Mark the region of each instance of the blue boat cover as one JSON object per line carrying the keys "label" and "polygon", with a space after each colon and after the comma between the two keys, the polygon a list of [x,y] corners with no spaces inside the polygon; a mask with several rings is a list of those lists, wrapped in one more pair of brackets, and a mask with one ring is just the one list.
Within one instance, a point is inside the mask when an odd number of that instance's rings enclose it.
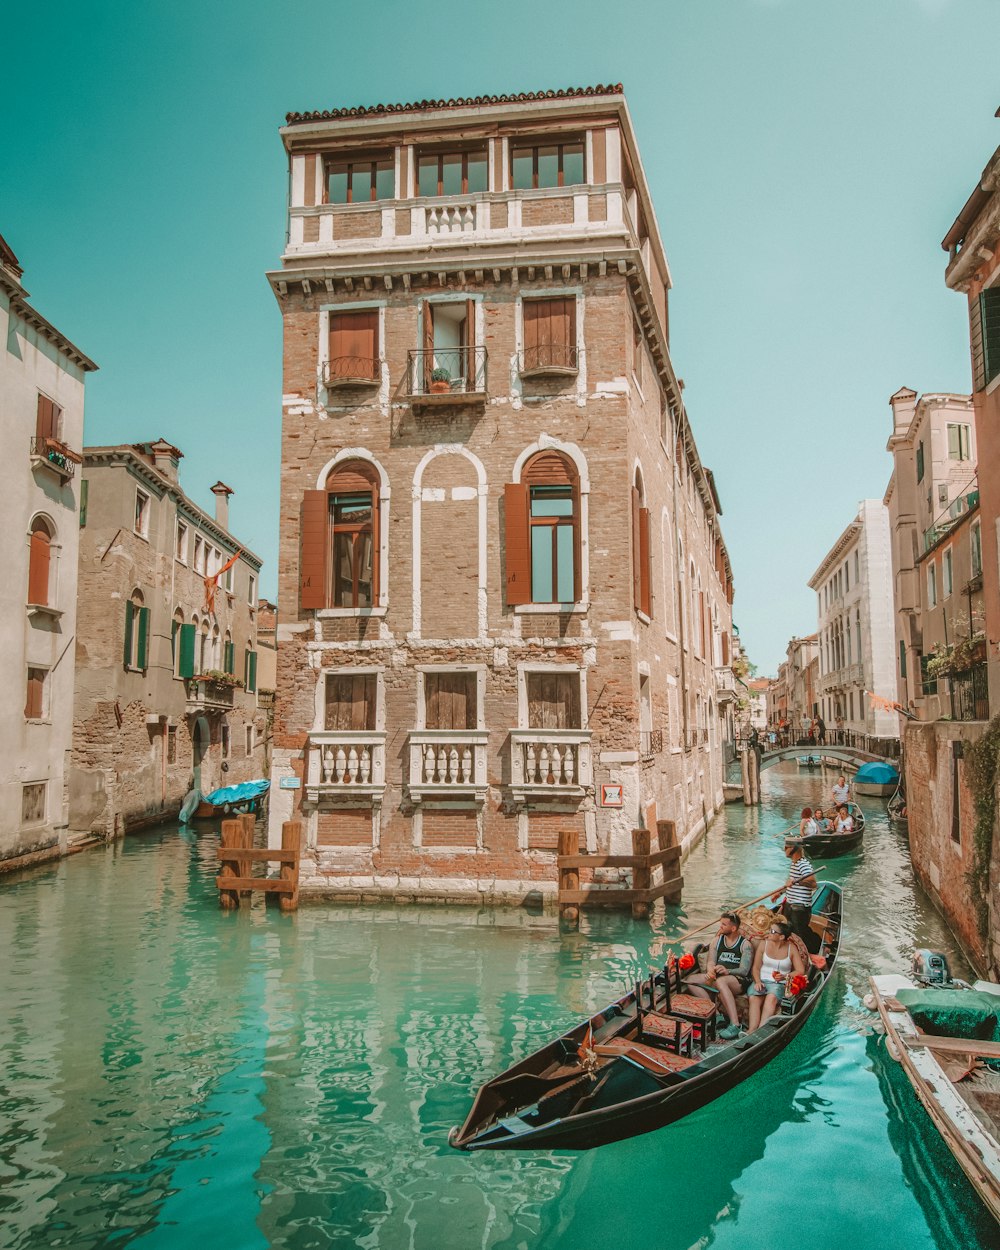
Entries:
{"label": "blue boat cover", "polygon": [[864,763],[856,772],[854,780],[861,783],[885,785],[898,783],[900,773],[892,766],[880,761]]}
{"label": "blue boat cover", "polygon": [[259,779],[219,789],[205,796],[205,801],[214,805],[233,804],[250,800],[263,795],[269,789],[270,783],[268,779]]}

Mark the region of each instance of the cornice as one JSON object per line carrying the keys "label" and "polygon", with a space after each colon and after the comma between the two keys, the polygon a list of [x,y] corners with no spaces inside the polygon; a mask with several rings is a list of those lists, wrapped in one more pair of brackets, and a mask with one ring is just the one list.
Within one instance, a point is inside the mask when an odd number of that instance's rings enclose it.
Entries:
{"label": "cornice", "polygon": [[856,519],[849,524],[838,538],[808,582],[808,586],[815,591],[825,578],[827,573],[859,536],[863,530],[863,523],[860,519]]}
{"label": "cornice", "polygon": [[22,320],[55,346],[73,363],[85,372],[97,371],[99,366],[88,357],[33,307],[27,300],[28,293],[10,272],[0,266],[0,285],[8,294],[12,311]]}

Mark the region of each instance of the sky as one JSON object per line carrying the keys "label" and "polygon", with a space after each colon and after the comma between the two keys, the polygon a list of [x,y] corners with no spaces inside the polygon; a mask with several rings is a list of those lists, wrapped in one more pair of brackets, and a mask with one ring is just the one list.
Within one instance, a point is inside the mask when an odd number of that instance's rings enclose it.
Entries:
{"label": "sky", "polygon": [[278,130],[287,111],[616,82],[624,84],[671,269],[671,352],[703,460],[716,474],[736,583],[735,622],[760,673],[774,673],[790,638],[816,629],[816,602],[806,582],[865,497],[882,497],[888,478],[889,395],[904,384],[920,392],[970,390],[965,300],[944,286],[941,241],[1000,141],[1000,90],[985,45],[1000,27],[1000,0],[571,0],[475,2],[451,10],[424,0],[107,1],[16,5],[4,17],[6,55],[0,100],[5,121],[0,169],[0,230],[18,255],[34,305],[101,366],[87,382],[86,440],[90,445],[165,437],[185,451],[181,484],[210,511],[209,487],[219,476],[234,488],[230,525],[264,560],[262,593],[275,594],[280,442],[281,316],[263,274],[278,265],[285,229],[286,164]]}

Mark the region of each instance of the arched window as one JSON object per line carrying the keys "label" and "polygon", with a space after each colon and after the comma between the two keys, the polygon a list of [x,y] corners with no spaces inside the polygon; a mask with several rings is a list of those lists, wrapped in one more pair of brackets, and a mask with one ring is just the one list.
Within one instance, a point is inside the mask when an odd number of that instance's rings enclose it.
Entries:
{"label": "arched window", "polygon": [[235,654],[234,645],[231,632],[227,630],[224,637],[223,652],[223,671],[231,675],[235,674]]}
{"label": "arched window", "polygon": [[371,608],[378,604],[380,545],[379,505],[380,483],[376,467],[368,461],[356,459],[337,464],[328,475],[324,490],[306,492],[303,501],[301,576],[301,607],[306,608]]}
{"label": "arched window", "polygon": [[215,624],[212,631],[210,666],[212,670],[220,670],[222,666],[220,631],[218,624]]}
{"label": "arched window", "polygon": [[39,516],[32,524],[30,536],[28,584],[28,604],[39,606],[50,606],[50,592],[52,557],[51,547],[53,535],[48,523]]}
{"label": "arched window", "polygon": [[643,482],[641,472],[637,467],[631,495],[633,585],[634,608],[648,617],[652,617],[651,587],[650,538],[650,518],[649,509],[645,507]]}
{"label": "arched window", "polygon": [[211,660],[209,636],[209,624],[206,617],[201,623],[198,641],[198,674],[204,674],[211,666]]}
{"label": "arched window", "polygon": [[149,608],[145,606],[142,591],[135,589],[126,605],[123,656],[124,668],[134,671],[145,671],[147,664],[147,655],[149,631]]}
{"label": "arched window", "polygon": [[541,603],[575,603],[581,596],[581,510],[579,477],[573,460],[557,451],[545,450],[531,457],[524,465],[518,482],[505,485],[505,537],[508,604]]}

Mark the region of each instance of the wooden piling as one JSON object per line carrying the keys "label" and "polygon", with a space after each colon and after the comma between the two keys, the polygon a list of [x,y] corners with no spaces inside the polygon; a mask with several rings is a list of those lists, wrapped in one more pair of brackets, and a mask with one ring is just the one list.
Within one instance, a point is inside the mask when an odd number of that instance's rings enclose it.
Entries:
{"label": "wooden piling", "polygon": [[[576,856],[579,852],[579,829],[562,829],[558,835],[558,856]],[[578,891],[580,882],[579,868],[575,866],[567,867],[560,866],[558,887],[560,900],[567,891]],[[564,903],[560,902],[560,919],[569,927],[579,927],[579,905],[575,903]]]}
{"label": "wooden piling", "polygon": [[[252,813],[242,814],[238,817],[240,826],[239,845],[241,849],[248,850],[252,849],[254,840],[256,825],[256,818]],[[244,860],[241,866],[241,874],[250,876],[250,860]],[[243,888],[239,895],[240,899],[251,899],[251,889]]]}
{"label": "wooden piling", "polygon": [[239,891],[224,888],[224,881],[228,878],[235,878],[239,875],[237,859],[222,859],[222,851],[238,848],[240,844],[241,826],[239,819],[231,819],[222,821],[221,830],[220,867],[218,881],[220,885],[220,906],[228,911],[239,907]]}
{"label": "wooden piling", "polygon": [[[633,892],[644,894],[651,888],[651,872],[649,864],[649,857],[651,853],[651,832],[646,829],[632,829],[632,849],[636,862],[633,868]],[[649,903],[643,899],[632,902],[631,908],[633,918],[640,919],[647,917],[649,912]]]}
{"label": "wooden piling", "polygon": [[746,806],[752,805],[750,786],[749,757],[749,750],[745,744],[741,752],[741,777],[743,793],[743,801]]}
{"label": "wooden piling", "polygon": [[671,820],[662,820],[657,822],[658,849],[661,853],[662,867],[662,878],[661,883],[662,895],[667,903],[679,904],[682,898],[683,878],[681,874],[681,858],[682,850],[677,840],[675,822]]}
{"label": "wooden piling", "polygon": [[302,822],[298,820],[290,820],[282,824],[282,852],[294,852],[295,858],[293,862],[282,861],[280,871],[280,879],[291,883],[291,892],[279,894],[279,905],[282,912],[290,912],[297,909],[299,900],[299,861],[302,839]]}

